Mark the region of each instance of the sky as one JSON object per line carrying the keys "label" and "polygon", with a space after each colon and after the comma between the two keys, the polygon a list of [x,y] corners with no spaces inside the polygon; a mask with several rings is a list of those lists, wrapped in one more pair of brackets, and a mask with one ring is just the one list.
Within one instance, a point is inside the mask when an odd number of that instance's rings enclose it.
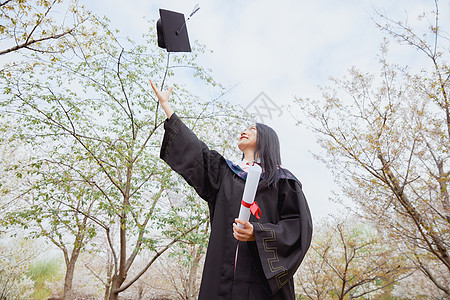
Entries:
{"label": "sky", "polygon": [[[378,73],[377,57],[384,36],[377,27],[372,19],[377,10],[396,20],[407,20],[411,25],[418,24],[417,15],[434,10],[433,0],[341,0],[282,0],[278,1],[258,0],[163,0],[154,1],[132,0],[101,0],[91,1],[83,0],[87,8],[110,19],[112,26],[119,29],[123,35],[138,38],[149,29],[148,20],[159,19],[159,8],[176,11],[189,15],[197,3],[201,9],[188,21],[187,25],[190,41],[196,40],[214,52],[200,56],[200,62],[213,70],[213,78],[231,89],[222,99],[250,110],[260,107],[265,103],[274,109],[272,115],[260,120],[277,130],[280,140],[283,166],[292,171],[302,183],[315,222],[331,214],[336,215],[345,214],[340,205],[333,203],[333,191],[339,193],[339,184],[334,181],[330,170],[313,158],[313,154],[321,151],[312,133],[297,125],[292,115],[302,116],[294,103],[295,97],[315,99],[321,97],[319,86],[330,86],[329,77],[343,77],[349,68],[355,66],[366,72]],[[404,46],[392,50],[392,56],[400,63],[413,65],[415,54]],[[207,100],[215,97],[205,85],[198,85],[181,75],[176,79],[192,85],[190,89]],[[440,1],[441,23],[449,19],[450,1]]]}

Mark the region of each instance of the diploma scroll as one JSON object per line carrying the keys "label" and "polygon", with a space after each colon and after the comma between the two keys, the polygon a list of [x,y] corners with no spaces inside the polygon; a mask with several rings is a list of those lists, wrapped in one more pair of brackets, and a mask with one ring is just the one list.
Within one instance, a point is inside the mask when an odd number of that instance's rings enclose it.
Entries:
{"label": "diploma scroll", "polygon": [[[259,181],[262,170],[260,166],[256,163],[249,168],[245,185],[238,219],[248,222],[251,212],[251,206],[257,206],[254,200]],[[237,225],[241,228],[244,228],[244,226],[240,224]]]}

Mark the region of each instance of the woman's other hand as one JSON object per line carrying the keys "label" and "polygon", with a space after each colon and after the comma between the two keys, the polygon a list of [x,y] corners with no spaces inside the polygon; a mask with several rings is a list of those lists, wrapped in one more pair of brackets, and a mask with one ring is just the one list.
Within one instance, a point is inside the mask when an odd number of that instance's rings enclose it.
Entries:
{"label": "woman's other hand", "polygon": [[[253,226],[250,222],[246,222],[239,219],[235,219],[235,223],[233,223],[233,235],[237,240],[242,241],[255,241],[255,238]],[[241,228],[236,224],[240,224],[244,226],[244,228]]]}

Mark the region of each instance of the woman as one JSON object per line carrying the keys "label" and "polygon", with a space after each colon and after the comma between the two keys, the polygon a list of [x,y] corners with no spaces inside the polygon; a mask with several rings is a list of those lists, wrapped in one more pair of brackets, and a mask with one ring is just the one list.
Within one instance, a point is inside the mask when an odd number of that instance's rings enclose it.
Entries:
{"label": "woman", "polygon": [[[312,232],[312,224],[310,212],[299,181],[287,170],[280,167],[281,162],[278,138],[275,132],[269,127],[262,124],[257,124],[249,127],[241,134],[238,144],[239,149],[243,152],[243,161],[236,165],[222,157],[218,152],[211,150],[188,129],[174,112],[168,101],[172,88],[162,93],[150,79],[152,86],[167,116],[165,124],[165,133],[161,149],[161,158],[185,179],[208,204],[210,212],[211,230],[199,295],[200,300],[230,299],[234,300],[249,299],[259,300],[272,299],[295,299],[293,277],[310,244]],[[258,220],[252,215],[249,222],[236,219],[239,211],[248,168],[247,162],[259,161],[263,171],[255,200],[260,208],[261,216]],[[243,228],[237,227],[238,222]]]}

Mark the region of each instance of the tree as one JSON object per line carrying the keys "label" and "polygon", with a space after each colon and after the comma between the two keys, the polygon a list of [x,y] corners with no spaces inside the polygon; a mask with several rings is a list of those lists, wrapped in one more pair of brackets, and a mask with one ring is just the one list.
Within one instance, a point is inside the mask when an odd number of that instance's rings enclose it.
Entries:
{"label": "tree", "polygon": [[[400,246],[404,253],[441,293],[450,297],[450,269],[449,242],[450,238],[449,165],[450,113],[449,90],[450,70],[446,62],[448,55],[442,43],[448,42],[442,35],[440,24],[437,0],[435,10],[431,12],[434,23],[428,27],[428,34],[420,34],[404,22],[395,22],[380,14],[378,26],[396,39],[400,45],[405,44],[417,50],[424,63],[429,62],[416,74],[407,68],[388,63],[387,42],[383,44],[380,58],[381,72],[378,76],[361,72],[355,68],[350,69],[348,78],[333,80],[335,86],[323,89],[323,99],[316,101],[308,99],[298,99],[298,103],[308,119],[308,125],[317,135],[320,144],[329,156],[321,156],[335,171],[344,193],[358,205],[359,211],[366,219],[374,222]],[[420,18],[427,21],[427,14]]]}
{"label": "tree", "polygon": [[30,297],[33,292],[33,288],[34,282],[26,273],[32,261],[37,255],[38,250],[32,242],[23,239],[15,238],[10,238],[4,234],[0,234],[0,299],[9,299],[26,298]]}
{"label": "tree", "polygon": [[[173,229],[183,226],[191,226],[200,220],[204,220],[202,224],[183,238],[176,246],[171,249],[169,256],[164,264],[161,264],[160,272],[167,280],[180,299],[187,300],[193,300],[198,298],[203,260],[208,242],[209,234],[209,213],[203,199],[199,198],[193,190],[189,189],[186,201],[181,205],[174,203],[170,203],[177,208],[173,210],[174,213],[168,221],[173,224],[174,220],[180,224]],[[172,198],[178,202],[178,195]]]}
{"label": "tree", "polygon": [[62,52],[74,46],[80,36],[86,36],[91,35],[84,25],[91,19],[92,15],[75,1],[52,0],[50,1],[45,0],[41,1],[31,0],[2,0],[0,3],[0,39],[3,45],[0,51],[0,55],[10,54],[23,50],[52,53],[58,52]]}
{"label": "tree", "polygon": [[387,287],[392,285],[400,279],[409,275],[402,259],[398,257],[396,252],[388,248],[381,237],[377,235],[375,230],[359,222],[353,223],[349,220],[335,220],[330,224],[324,224],[320,225],[311,246],[311,250],[297,275],[297,281],[301,289],[301,293],[310,299],[329,299],[330,297],[340,299],[354,299],[362,297],[372,297]]}
{"label": "tree", "polygon": [[90,189],[89,185],[83,184],[78,176],[72,172],[71,168],[75,166],[85,170],[85,175],[89,175],[88,168],[83,168],[83,162],[74,163],[73,158],[66,156],[65,164],[53,161],[55,153],[43,159],[35,161],[30,167],[29,171],[33,177],[32,183],[28,184],[22,182],[22,196],[20,196],[21,203],[10,207],[9,211],[2,222],[6,224],[19,225],[23,228],[30,230],[29,234],[35,237],[45,237],[62,251],[66,268],[64,287],[64,293],[67,297],[71,297],[75,265],[82,250],[95,233],[95,229],[89,216],[95,214],[95,205],[99,195]]}
{"label": "tree", "polygon": [[13,125],[5,126],[5,132],[0,139],[0,150],[8,159],[1,162],[2,193],[1,202],[2,213],[1,224],[7,228],[12,224],[21,226],[32,237],[45,237],[60,249],[63,253],[66,266],[65,283],[65,294],[70,295],[76,261],[86,243],[95,233],[91,220],[87,216],[93,213],[94,203],[98,195],[91,191],[73,171],[73,166],[83,169],[87,177],[89,168],[87,164],[74,155],[75,150],[69,148],[66,155],[60,154],[65,145],[62,139],[59,140],[60,144],[51,151],[44,154],[38,150],[32,150],[29,143],[20,141],[15,135],[20,131],[19,126]]}
{"label": "tree", "polygon": [[[28,228],[33,221],[36,235],[45,235],[64,252],[63,240],[72,237],[72,246],[66,258],[68,283],[63,296],[70,300],[73,267],[88,238],[101,233],[106,237],[112,261],[111,277],[106,280],[105,298],[115,299],[141,277],[159,256],[206,221],[199,219],[189,227],[164,222],[171,211],[164,206],[165,190],[172,188],[170,168],[159,159],[159,147],[164,119],[158,102],[148,90],[148,77],[160,82],[171,79],[175,74],[170,64],[185,66],[192,76],[196,76],[205,84],[217,86],[205,69],[194,62],[203,49],[197,46],[192,55],[166,56],[157,46],[154,30],[146,36],[146,44],[139,45],[130,40],[118,41],[106,22],[94,22],[95,38],[81,41],[64,54],[35,52],[25,55],[27,59],[19,64],[6,65],[0,72],[1,83],[5,97],[2,106],[6,117],[14,118],[21,127],[14,136],[29,144],[34,152],[28,173],[33,179],[33,184],[23,189],[20,199],[35,203],[30,211],[28,204],[19,209],[10,209],[8,221]],[[188,126],[200,128],[199,132],[224,132],[230,128],[221,124],[236,123],[233,108],[217,101],[200,102],[180,85],[174,83],[176,92],[174,101],[178,114],[184,118]],[[145,248],[155,254],[140,271],[133,270],[134,263]],[[214,133],[209,140],[211,144],[222,143],[220,135]],[[60,228],[72,229],[61,233]]]}

